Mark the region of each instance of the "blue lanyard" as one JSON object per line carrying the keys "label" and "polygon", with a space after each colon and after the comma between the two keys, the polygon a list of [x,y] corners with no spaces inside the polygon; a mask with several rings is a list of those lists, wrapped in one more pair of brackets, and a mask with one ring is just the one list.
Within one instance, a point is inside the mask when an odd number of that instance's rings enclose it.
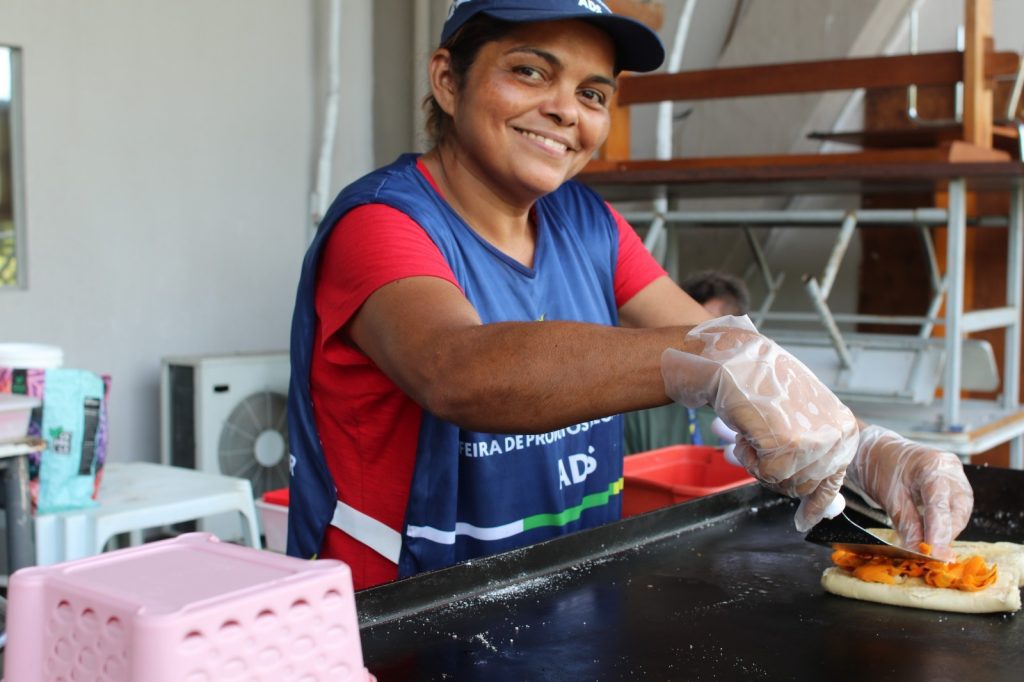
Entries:
{"label": "blue lanyard", "polygon": [[693,445],[703,445],[698,426],[697,414],[695,408],[687,408],[688,423],[688,429],[690,437],[690,443]]}

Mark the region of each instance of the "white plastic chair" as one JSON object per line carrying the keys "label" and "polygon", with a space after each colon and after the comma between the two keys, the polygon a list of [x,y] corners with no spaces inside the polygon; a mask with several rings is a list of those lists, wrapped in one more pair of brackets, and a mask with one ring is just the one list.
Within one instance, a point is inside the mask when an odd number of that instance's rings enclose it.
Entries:
{"label": "white plastic chair", "polygon": [[104,467],[97,507],[85,509],[36,515],[35,522],[36,562],[40,566],[100,554],[110,539],[119,534],[129,533],[131,545],[141,544],[143,530],[202,518],[227,512],[238,512],[248,546],[259,549],[261,545],[251,485],[249,480],[183,468],[142,462],[127,463],[109,463]]}

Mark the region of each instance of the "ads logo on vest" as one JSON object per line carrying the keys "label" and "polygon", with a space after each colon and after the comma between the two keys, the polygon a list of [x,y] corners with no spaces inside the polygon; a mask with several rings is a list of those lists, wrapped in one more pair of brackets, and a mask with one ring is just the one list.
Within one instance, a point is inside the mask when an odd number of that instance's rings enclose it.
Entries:
{"label": "ads logo on vest", "polygon": [[558,460],[559,478],[559,489],[584,482],[589,474],[593,473],[597,467],[597,460],[589,455],[595,453],[595,447],[589,446],[587,454],[574,454],[563,460]]}

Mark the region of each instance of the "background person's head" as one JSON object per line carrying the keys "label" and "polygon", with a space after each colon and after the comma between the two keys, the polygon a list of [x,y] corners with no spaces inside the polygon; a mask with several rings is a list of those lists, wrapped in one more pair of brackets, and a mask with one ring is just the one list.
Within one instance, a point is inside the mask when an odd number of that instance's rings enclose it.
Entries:
{"label": "background person's head", "polygon": [[[487,43],[505,38],[519,25],[544,21],[581,20],[597,25],[611,37],[616,50],[616,73],[622,70],[643,72],[657,69],[664,57],[664,49],[656,33],[641,23],[626,17],[616,16],[601,0],[461,0],[452,2],[441,36],[439,49],[447,50],[450,56],[450,71],[457,88],[461,89],[480,49]],[[425,127],[432,148],[442,146],[453,132],[453,118],[442,108],[432,94],[423,101],[427,116]]]}
{"label": "background person's head", "polygon": [[749,293],[743,280],[731,274],[712,270],[708,270],[694,273],[686,277],[680,284],[681,288],[708,311],[714,318],[726,315],[745,315],[749,308]]}

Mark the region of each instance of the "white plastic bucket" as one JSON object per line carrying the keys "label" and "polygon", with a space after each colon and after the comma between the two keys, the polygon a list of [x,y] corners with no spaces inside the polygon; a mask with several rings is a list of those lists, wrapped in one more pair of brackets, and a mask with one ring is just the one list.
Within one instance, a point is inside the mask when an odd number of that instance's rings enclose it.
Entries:
{"label": "white plastic bucket", "polygon": [[24,343],[0,343],[0,367],[43,369],[60,368],[63,364],[63,352],[61,348],[55,346]]}
{"label": "white plastic bucket", "polygon": [[7,394],[0,394],[0,442],[7,440],[18,439],[25,437],[28,431],[30,418],[32,409],[40,406],[41,402],[38,398],[21,395]]}

